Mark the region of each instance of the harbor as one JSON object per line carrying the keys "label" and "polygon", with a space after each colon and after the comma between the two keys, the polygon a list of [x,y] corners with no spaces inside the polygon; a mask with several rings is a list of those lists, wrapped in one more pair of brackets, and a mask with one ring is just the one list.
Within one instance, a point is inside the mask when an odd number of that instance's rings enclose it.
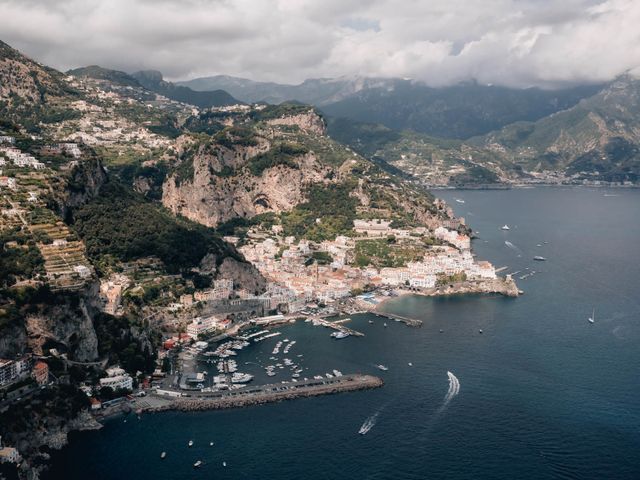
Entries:
{"label": "harbor", "polygon": [[292,383],[278,383],[256,386],[240,391],[235,391],[208,393],[200,393],[191,395],[178,392],[154,393],[143,399],[138,401],[137,406],[141,412],[145,411],[154,412],[170,410],[192,411],[201,410],[213,410],[244,407],[254,405],[277,402],[299,398],[309,397],[370,389],[382,387],[384,383],[381,378],[373,375],[349,374],[331,378],[310,379]]}

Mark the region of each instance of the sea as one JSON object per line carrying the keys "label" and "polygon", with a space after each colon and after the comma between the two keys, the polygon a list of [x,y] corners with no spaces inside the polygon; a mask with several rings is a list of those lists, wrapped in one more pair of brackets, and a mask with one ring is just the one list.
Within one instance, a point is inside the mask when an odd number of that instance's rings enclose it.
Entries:
{"label": "sea", "polygon": [[[517,299],[491,295],[441,298],[399,297],[385,303],[387,311],[424,320],[421,329],[369,315],[355,315],[347,325],[366,334],[361,338],[331,339],[329,329],[301,322],[280,328],[281,335],[247,347],[235,357],[240,371],[255,374],[254,383],[290,380],[290,367],[276,368],[277,376],[267,377],[263,367],[290,358],[309,377],[338,370],[344,373],[369,373],[384,377],[385,385],[379,389],[298,400],[233,410],[190,413],[172,412],[113,418],[99,431],[70,434],[70,445],[53,456],[53,466],[44,479],[85,480],[160,479],[455,479],[640,479],[640,189],[542,188],[475,191],[437,191],[475,231],[474,254],[513,275],[524,294]],[[286,356],[281,352],[272,360],[274,346],[285,339],[296,342]],[[547,261],[534,261],[533,256],[544,256]],[[192,467],[200,459],[201,469]]]}

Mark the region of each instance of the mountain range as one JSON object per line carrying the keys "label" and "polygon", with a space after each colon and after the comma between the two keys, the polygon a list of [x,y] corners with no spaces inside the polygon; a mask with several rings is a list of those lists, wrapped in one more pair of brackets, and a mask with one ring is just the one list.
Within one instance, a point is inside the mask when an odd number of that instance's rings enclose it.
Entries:
{"label": "mountain range", "polygon": [[580,100],[596,93],[602,87],[598,85],[580,86],[558,90],[543,90],[538,88],[518,89],[469,82],[451,86],[435,88],[413,80],[390,78],[343,77],[332,79],[309,79],[298,85],[286,85],[226,76],[213,76],[177,83],[201,91],[216,89],[224,89],[239,99],[248,102],[280,103],[286,100],[316,105],[327,115],[362,122],[378,123],[395,130],[411,130],[439,137],[464,139],[484,134],[517,121],[534,121],[574,105]]}

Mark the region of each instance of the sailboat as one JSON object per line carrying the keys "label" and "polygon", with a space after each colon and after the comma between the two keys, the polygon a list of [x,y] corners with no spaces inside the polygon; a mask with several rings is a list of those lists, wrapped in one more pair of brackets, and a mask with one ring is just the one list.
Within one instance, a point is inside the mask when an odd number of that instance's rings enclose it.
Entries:
{"label": "sailboat", "polygon": [[593,324],[595,321],[595,309],[593,309],[592,316],[588,318],[589,323]]}

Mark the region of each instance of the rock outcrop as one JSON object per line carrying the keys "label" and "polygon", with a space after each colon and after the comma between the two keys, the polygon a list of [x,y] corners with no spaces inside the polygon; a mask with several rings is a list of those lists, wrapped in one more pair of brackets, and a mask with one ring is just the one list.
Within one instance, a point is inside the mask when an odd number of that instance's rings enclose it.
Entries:
{"label": "rock outcrop", "polygon": [[309,112],[296,115],[286,116],[280,118],[269,120],[267,124],[277,126],[282,125],[291,126],[295,126],[306,133],[318,135],[326,135],[326,125],[322,117],[316,114],[314,110],[310,108]]}
{"label": "rock outcrop", "polygon": [[[241,168],[251,159],[268,148],[261,146],[235,146],[231,149],[227,148],[217,148],[214,154],[210,148],[199,151],[193,158],[193,174],[189,178],[181,179],[175,174],[167,178],[163,186],[162,203],[174,213],[182,215],[201,224],[212,227],[236,217],[249,218],[261,213],[287,211],[304,201],[306,188],[310,184],[324,181],[330,169],[322,164],[312,152],[295,158],[296,166],[278,165],[265,169],[258,177]],[[220,174],[225,167],[234,171],[233,175]]]}
{"label": "rock outcrop", "polygon": [[234,284],[250,292],[256,293],[260,293],[264,291],[266,286],[266,281],[257,269],[250,263],[231,257],[226,257],[219,263],[219,258],[209,253],[202,261],[200,267],[200,271],[205,274],[209,274],[215,277],[223,278],[233,280]]}

